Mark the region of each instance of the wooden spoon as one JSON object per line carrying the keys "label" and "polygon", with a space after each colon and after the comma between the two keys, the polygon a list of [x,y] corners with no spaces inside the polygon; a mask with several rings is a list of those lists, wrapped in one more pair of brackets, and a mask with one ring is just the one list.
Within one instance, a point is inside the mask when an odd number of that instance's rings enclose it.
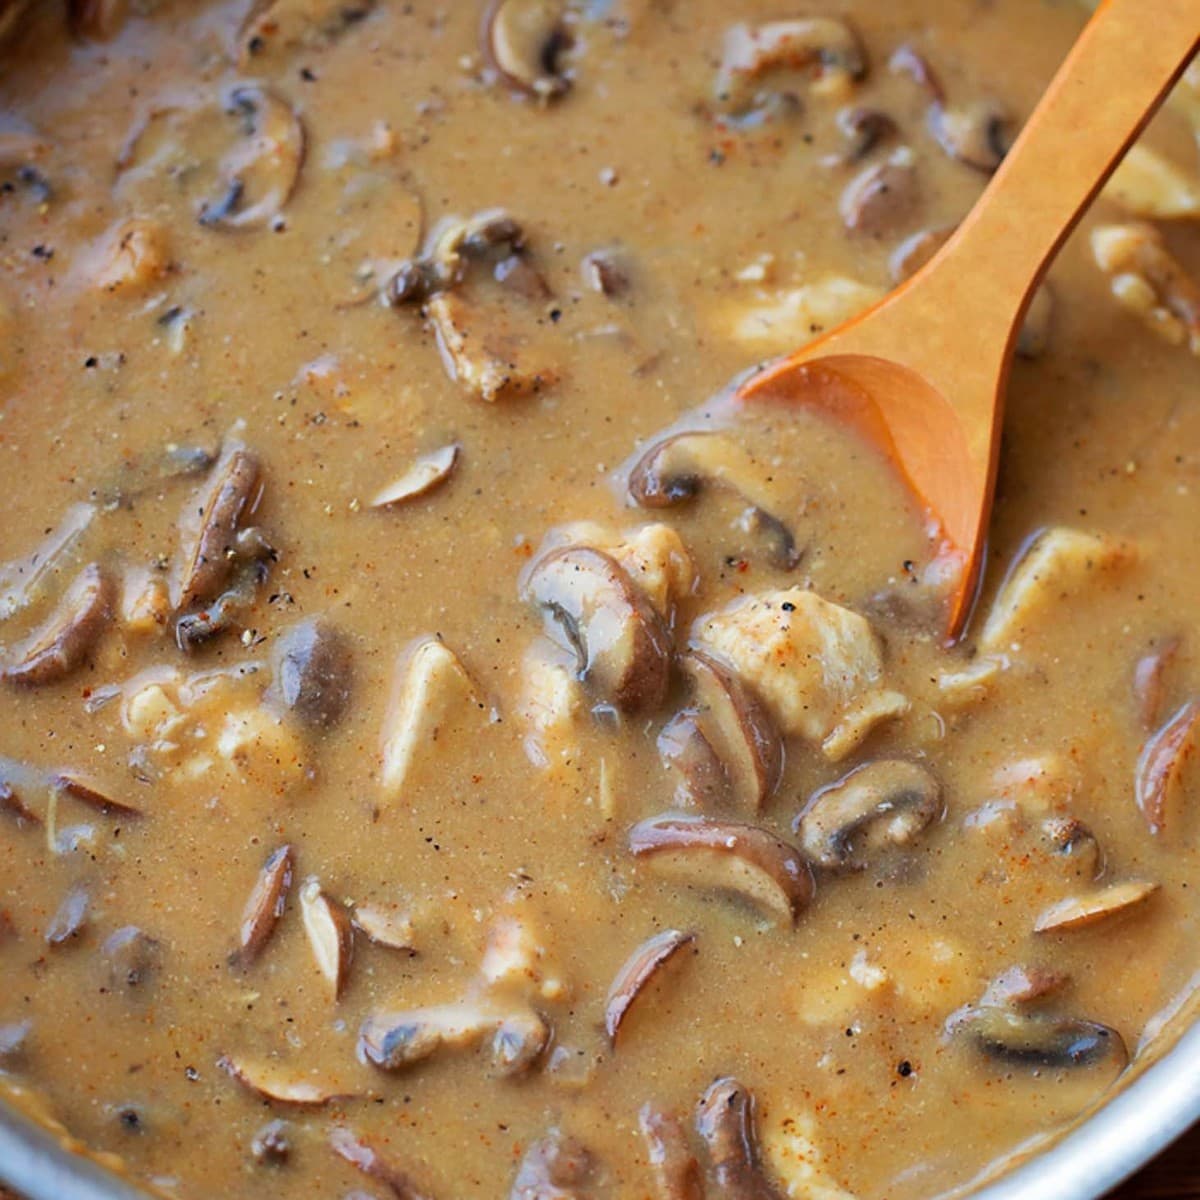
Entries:
{"label": "wooden spoon", "polygon": [[940,252],[924,268],[865,313],[750,378],[737,390],[738,399],[779,399],[816,406],[851,424],[888,455],[938,524],[944,552],[959,569],[949,609],[949,636],[958,636],[969,614],[978,582],[994,488],[1003,401],[1014,345],[1030,300],[1051,259],[1200,44],[1200,0],[1107,0],[1090,21],[978,203]]}

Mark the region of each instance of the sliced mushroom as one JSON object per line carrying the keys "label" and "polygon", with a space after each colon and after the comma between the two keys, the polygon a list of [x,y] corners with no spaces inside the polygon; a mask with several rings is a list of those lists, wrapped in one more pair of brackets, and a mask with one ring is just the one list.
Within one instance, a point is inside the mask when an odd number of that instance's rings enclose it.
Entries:
{"label": "sliced mushroom", "polygon": [[89,921],[90,897],[88,889],[82,885],[76,885],[69,890],[48,923],[44,933],[44,938],[47,944],[53,947],[60,946],[78,937]]}
{"label": "sliced mushroom", "polygon": [[724,765],[697,722],[697,714],[685,711],[675,715],[661,730],[656,743],[662,763],[672,771],[676,779],[675,802],[681,806],[708,809],[721,804],[729,795],[729,779]]}
{"label": "sliced mushroom", "polygon": [[703,1181],[698,1162],[689,1145],[686,1133],[679,1119],[647,1102],[638,1112],[639,1127],[646,1143],[648,1160],[654,1177],[659,1200],[704,1200]]}
{"label": "sliced mushroom", "polygon": [[234,569],[237,534],[245,518],[253,513],[261,493],[259,462],[242,443],[233,442],[226,447],[196,495],[186,503],[180,523],[180,539],[173,599],[176,610],[181,611],[215,598],[230,579]]}
{"label": "sliced mushroom", "polygon": [[896,122],[887,114],[877,109],[860,106],[840,108],[835,118],[838,129],[849,145],[846,152],[832,160],[837,163],[852,165],[861,162],[878,146],[897,133]]}
{"label": "sliced mushroom", "polygon": [[995,102],[982,100],[958,106],[932,105],[930,113],[930,128],[935,138],[945,153],[957,161],[987,174],[994,172],[1003,160],[1008,150],[1007,130],[1009,119],[1006,110]]}
{"label": "sliced mushroom", "polygon": [[584,257],[581,266],[584,282],[592,290],[610,299],[616,299],[625,295],[630,287],[630,276],[628,270],[616,251],[603,249],[590,252]]}
{"label": "sliced mushroom", "polygon": [[981,1006],[1020,1006],[1032,1004],[1060,991],[1068,981],[1068,976],[1055,970],[1036,966],[1016,965],[1005,970],[988,985],[979,1002]]}
{"label": "sliced mushroom", "polygon": [[716,1200],[782,1200],[782,1194],[767,1177],[760,1161],[752,1093],[733,1077],[717,1079],[705,1092],[696,1111],[696,1129],[707,1147]]}
{"label": "sliced mushroom", "polygon": [[670,435],[650,446],[641,456],[629,472],[626,485],[629,496],[638,506],[652,508],[669,507],[691,499],[707,486],[723,486],[750,502],[752,531],[766,534],[772,564],[784,570],[793,570],[803,556],[786,522],[770,512],[775,500],[769,489],[770,474],[730,435],[701,430],[692,430]]}
{"label": "sliced mushroom", "polygon": [[274,656],[275,672],[275,688],[282,704],[313,729],[331,729],[339,723],[348,709],[353,692],[354,668],[350,641],[342,631],[325,620],[317,618],[302,622],[286,631],[278,640]]}
{"label": "sliced mushroom", "polygon": [[1041,832],[1052,854],[1066,860],[1080,879],[1093,880],[1100,875],[1103,868],[1103,855],[1098,840],[1090,828],[1074,817],[1053,815],[1044,819],[1041,824]]}
{"label": "sliced mushroom", "polygon": [[404,474],[378,492],[370,501],[370,507],[377,508],[403,503],[426,494],[449,479],[454,470],[460,451],[459,443],[452,443],[417,458]]}
{"label": "sliced mushroom", "polygon": [[1138,659],[1134,672],[1132,690],[1139,724],[1146,731],[1153,729],[1159,720],[1165,697],[1165,676],[1179,654],[1180,638],[1170,637]]}
{"label": "sliced mushroom", "polygon": [[531,1144],[520,1164],[509,1194],[509,1200],[581,1200],[583,1189],[595,1173],[596,1163],[591,1151],[577,1139],[552,1128],[548,1133]]}
{"label": "sliced mushroom", "polygon": [[485,18],[484,27],[485,52],[504,80],[513,87],[544,102],[560,97],[569,90],[570,80],[561,61],[571,43],[564,22],[564,5],[561,0],[495,0]]}
{"label": "sliced mushroom", "polygon": [[541,1016],[532,1009],[512,1011],[501,1020],[493,1035],[490,1048],[492,1065],[495,1073],[502,1077],[513,1077],[523,1074],[532,1068],[541,1057],[550,1041],[550,1029]]}
{"label": "sliced mushroom", "polygon": [[363,20],[375,6],[376,0],[255,0],[238,33],[238,41],[244,66],[249,60],[259,61],[273,50],[319,46],[334,39],[347,28]]}
{"label": "sliced mushroom", "polygon": [[694,944],[696,935],[671,929],[661,932],[641,944],[621,966],[609,989],[605,1005],[604,1026],[610,1042],[615,1045],[622,1025],[632,1006],[643,991],[660,973],[663,968],[686,946]]}
{"label": "sliced mushroom", "polygon": [[811,75],[811,89],[818,94],[843,94],[866,73],[866,58],[860,38],[847,22],[834,18],[799,18],[767,22],[758,26],[736,25],[727,32],[722,60],[716,77],[715,95],[718,112],[731,120],[748,122],[771,117],[796,106],[795,98],[785,90],[768,88],[769,77],[777,72],[800,73]]}
{"label": "sliced mushroom", "polygon": [[913,154],[907,147],[901,147],[885,160],[865,168],[844,188],[839,205],[843,223],[849,232],[877,238],[893,233],[909,219],[916,209],[919,201],[919,192]]}
{"label": "sliced mushroom", "polygon": [[33,1028],[33,1021],[28,1018],[14,1022],[0,1023],[0,1069],[18,1063],[24,1056],[29,1038]]}
{"label": "sliced mushroom", "polygon": [[1147,881],[1129,880],[1111,884],[1089,894],[1068,897],[1045,910],[1036,920],[1034,928],[1036,933],[1057,932],[1087,926],[1141,904],[1159,889],[1159,884]]}
{"label": "sliced mushroom", "polygon": [[352,961],[354,945],[353,930],[348,912],[342,905],[323,892],[318,879],[309,876],[300,887],[298,898],[303,925],[317,967],[329,984],[335,1000],[339,998],[347,982]]}
{"label": "sliced mushroom", "polygon": [[356,927],[364,933],[373,943],[389,948],[404,951],[411,955],[416,953],[413,921],[409,912],[373,903],[361,903],[354,907],[352,918]]}
{"label": "sliced mushroom", "polygon": [[94,504],[81,503],[70,506],[57,527],[50,532],[28,556],[5,563],[0,568],[0,620],[8,619],[27,608],[42,595],[49,581],[69,565],[98,512]]}
{"label": "sliced mushroom", "polygon": [[782,775],[784,763],[783,740],[765,707],[736,674],[702,651],[693,650],[680,658],[680,668],[691,684],[699,725],[724,767],[735,803],[750,812],[758,812],[773,793]]}
{"label": "sliced mushroom", "polygon": [[1192,699],[1183,705],[1166,723],[1145,742],[1138,760],[1135,779],[1135,799],[1153,834],[1161,833],[1165,827],[1181,786],[1181,780],[1186,764],[1196,751],[1197,733],[1200,728],[1200,700]]}
{"label": "sliced mushroom", "polygon": [[893,70],[909,75],[930,97],[928,122],[931,133],[946,154],[957,161],[989,174],[996,170],[1007,152],[1006,132],[1008,121],[1007,113],[995,102],[985,100],[959,105],[948,105],[942,83],[926,59],[909,45],[903,45],[893,55],[890,64]]}
{"label": "sliced mushroom", "polygon": [[137,989],[152,981],[161,968],[163,957],[163,947],[161,942],[135,925],[126,925],[116,930],[106,938],[102,946],[101,953],[106,966],[110,986],[114,989]]}
{"label": "sliced mushroom", "polygon": [[1110,1027],[1088,1020],[1017,1011],[1010,1007],[981,1005],[962,1014],[951,1034],[969,1038],[983,1054],[998,1061],[1031,1068],[1057,1069],[1094,1067],[1104,1063],[1123,1068],[1128,1061],[1128,1051],[1120,1034]]}
{"label": "sliced mushroom", "polygon": [[256,529],[242,529],[238,534],[234,549],[226,553],[234,576],[228,588],[213,599],[177,618],[174,629],[176,645],[185,653],[189,653],[211,639],[236,627],[239,620],[253,602],[268,573],[268,563],[273,553],[269,546],[258,544]]}
{"label": "sliced mushroom", "polygon": [[955,230],[953,226],[918,231],[905,239],[898,245],[889,258],[889,271],[893,282],[899,283],[909,278],[929,262],[948,240]]}
{"label": "sliced mushroom", "polygon": [[329,1132],[329,1144],[334,1153],[368,1177],[384,1185],[397,1200],[427,1200],[428,1194],[417,1185],[406,1172],[387,1159],[366,1139],[344,1126],[336,1126]]}
{"label": "sliced mushroom", "polygon": [[220,163],[221,195],[202,201],[198,214],[199,224],[211,228],[244,229],[264,225],[277,216],[289,200],[297,182],[306,151],[305,129],[293,109],[275,93],[256,84],[239,84],[229,89],[223,100],[223,111],[238,123],[241,139]]}
{"label": "sliced mushroom", "polygon": [[260,871],[243,911],[237,949],[233,957],[240,965],[247,965],[256,959],[272,936],[284,912],[293,877],[294,855],[291,845],[283,844],[270,854]]}
{"label": "sliced mushroom", "polygon": [[662,617],[611,556],[591,547],[576,546],[550,552],[536,563],[524,585],[529,598],[545,611],[550,626],[577,655],[577,677],[600,699],[626,715],[659,708],[666,694],[673,650],[670,635]]}
{"label": "sliced mushroom", "polygon": [[361,1058],[385,1070],[399,1070],[423,1061],[444,1048],[461,1049],[478,1045],[486,1036],[493,1035],[493,1055],[497,1068],[503,1073],[515,1073],[531,1064],[548,1042],[549,1030],[539,1016],[531,1010],[501,1007],[464,1001],[394,1013],[378,1013],[368,1016],[359,1029],[358,1049]]}
{"label": "sliced mushroom", "polygon": [[657,871],[667,877],[708,890],[731,894],[747,901],[778,921],[791,923],[810,900],[814,889],[810,869],[798,852],[766,830],[755,826],[686,815],[667,814],[641,821],[629,831],[629,849],[635,857],[644,858]]}
{"label": "sliced mushroom", "polygon": [[273,1119],[258,1129],[252,1138],[250,1147],[251,1155],[256,1162],[274,1166],[283,1165],[290,1157],[292,1148],[289,1123],[281,1119]]}
{"label": "sliced mushroom", "polygon": [[97,563],[86,567],[72,583],[51,616],[17,648],[15,660],[4,668],[4,677],[11,682],[25,686],[37,686],[60,681],[82,665],[100,637],[111,616],[111,589],[109,579]]}
{"label": "sliced mushroom", "polygon": [[865,869],[874,851],[906,846],[942,813],[941,786],[925,768],[905,760],[882,760],[858,767],[838,781],[815,792],[796,822],[803,850],[816,862],[830,869]]}
{"label": "sliced mushroom", "polygon": [[61,771],[52,775],[49,782],[52,789],[62,795],[68,796],[95,809],[105,815],[116,814],[123,816],[134,817],[142,815],[141,810],[122,800],[118,800],[101,788],[91,780],[74,771]]}
{"label": "sliced mushroom", "polygon": [[265,1099],[291,1105],[308,1107],[319,1106],[334,1100],[347,1098],[351,1093],[340,1085],[305,1072],[297,1072],[276,1061],[247,1059],[230,1055],[222,1055],[218,1060],[217,1065],[250,1091]]}

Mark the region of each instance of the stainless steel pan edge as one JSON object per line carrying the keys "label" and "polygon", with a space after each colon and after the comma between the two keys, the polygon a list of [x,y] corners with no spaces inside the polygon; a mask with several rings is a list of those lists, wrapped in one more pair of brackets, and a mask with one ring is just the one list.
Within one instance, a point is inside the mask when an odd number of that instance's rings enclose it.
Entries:
{"label": "stainless steel pan edge", "polygon": [[[1173,1048],[1089,1119],[1052,1146],[971,1195],[972,1200],[1095,1200],[1141,1167],[1200,1118],[1200,1024],[1194,1024]],[[64,1150],[54,1136],[0,1104],[0,1179],[32,1200],[148,1200],[147,1195],[93,1162]]]}

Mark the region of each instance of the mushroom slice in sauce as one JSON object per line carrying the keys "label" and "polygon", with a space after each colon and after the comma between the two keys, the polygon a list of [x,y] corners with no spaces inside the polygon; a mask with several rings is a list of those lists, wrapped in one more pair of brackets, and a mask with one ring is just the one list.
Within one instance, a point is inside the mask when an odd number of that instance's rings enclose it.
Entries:
{"label": "mushroom slice in sauce", "polygon": [[921,230],[906,238],[898,245],[889,258],[889,272],[894,283],[899,283],[909,278],[928,263],[945,244],[954,232],[954,226]]}
{"label": "mushroom slice in sauce", "polygon": [[610,249],[598,249],[587,254],[582,261],[581,270],[584,281],[588,288],[610,299],[617,299],[625,295],[631,286],[629,270],[618,253]]}
{"label": "mushroom slice in sauce", "polygon": [[299,890],[299,905],[304,929],[317,967],[330,986],[334,999],[339,998],[348,979],[354,950],[353,930],[348,912],[343,906],[322,891],[319,881],[313,876],[304,881]]}
{"label": "mushroom slice in sauce", "polygon": [[504,80],[513,87],[546,102],[563,95],[570,88],[570,79],[563,69],[562,58],[571,43],[564,22],[564,5],[561,0],[495,0],[484,20],[484,46],[486,54]]}
{"label": "mushroom slice in sauce", "polygon": [[88,778],[74,771],[59,771],[50,778],[50,786],[59,794],[68,796],[106,815],[115,813],[123,816],[136,817],[142,815],[141,810],[126,802],[115,798]]}
{"label": "mushroom slice in sauce", "polygon": [[1063,931],[1090,925],[1141,904],[1159,889],[1159,884],[1147,881],[1129,880],[1111,884],[1090,894],[1068,897],[1045,910],[1036,920],[1034,930],[1038,933]]}
{"label": "mushroom slice in sauce", "polygon": [[339,723],[349,707],[353,688],[353,659],[349,640],[343,632],[325,620],[316,617],[289,628],[277,641],[274,656],[275,689],[279,699],[287,709],[297,714],[305,724],[314,729],[331,729]]}
{"label": "mushroom slice in sauce", "polygon": [[104,940],[101,952],[106,964],[110,986],[114,988],[136,989],[152,981],[162,965],[163,951],[162,943],[135,925],[127,925],[117,929]]}
{"label": "mushroom slice in sauce", "polygon": [[1153,729],[1159,720],[1165,697],[1165,676],[1178,656],[1181,640],[1177,637],[1170,637],[1138,659],[1133,673],[1132,692],[1139,724],[1146,731]]}
{"label": "mushroom slice in sauce", "polygon": [[216,1064],[250,1091],[268,1100],[299,1106],[319,1106],[336,1099],[345,1098],[350,1094],[345,1088],[308,1073],[297,1072],[271,1060],[253,1060],[231,1055],[223,1055]]}
{"label": "mushroom slice in sauce", "polygon": [[29,1036],[33,1029],[33,1021],[27,1018],[21,1021],[0,1023],[0,1069],[19,1061],[25,1056]]}
{"label": "mushroom slice in sauce", "polygon": [[85,661],[111,617],[111,587],[107,576],[97,563],[86,567],[75,579],[50,617],[17,648],[15,661],[4,668],[4,677],[11,682],[26,686],[36,686],[57,682],[67,677]]}
{"label": "mushroom slice in sauce", "polygon": [[620,968],[609,990],[605,1006],[604,1025],[609,1041],[615,1045],[622,1025],[631,1008],[641,993],[671,960],[685,947],[695,943],[695,935],[677,930],[666,930],[650,938],[639,946]]}
{"label": "mushroom slice in sauce", "polygon": [[706,809],[720,805],[726,798],[729,791],[729,779],[723,763],[697,722],[697,714],[685,711],[675,715],[661,730],[656,743],[662,763],[673,772],[677,780],[675,799],[680,806]]}
{"label": "mushroom slice in sauce", "polygon": [[751,812],[758,812],[776,788],[782,775],[784,763],[784,742],[766,708],[736,674],[702,651],[693,650],[680,658],[680,668],[691,684],[700,726],[724,767],[736,805]]}
{"label": "mushroom slice in sauce", "polygon": [[1158,730],[1145,742],[1138,760],[1135,779],[1135,800],[1153,834],[1163,832],[1182,785],[1181,780],[1186,764],[1196,753],[1197,733],[1200,728],[1200,700],[1192,699],[1186,703]]}
{"label": "mushroom slice in sauce", "polygon": [[901,147],[885,160],[867,167],[846,186],[838,204],[843,223],[849,232],[875,238],[894,232],[907,221],[917,208],[919,193],[913,153],[906,147]]}
{"label": "mushroom slice in sauce", "polygon": [[735,25],[728,31],[715,85],[717,112],[731,119],[744,121],[769,117],[796,105],[784,90],[771,90],[767,78],[777,72],[808,72],[812,77],[811,90],[818,94],[841,95],[866,74],[866,58],[862,43],[853,28],[842,19],[817,17],[772,21],[757,26]]}
{"label": "mushroom slice in sauce", "polygon": [[659,1200],[704,1200],[703,1181],[698,1162],[688,1143],[687,1135],[682,1124],[676,1116],[647,1103],[638,1112],[639,1127],[646,1143],[648,1160],[654,1177]]}
{"label": "mushroom slice in sauce", "polygon": [[989,174],[997,170],[1007,151],[1005,132],[1008,120],[1006,112],[994,102],[985,100],[959,105],[949,105],[941,81],[926,59],[909,45],[903,45],[893,54],[890,64],[893,70],[910,76],[930,97],[928,123],[931,134],[948,156],[973,168]]}
{"label": "mushroom slice in sauce", "polygon": [[816,792],[795,823],[805,853],[826,868],[864,869],[873,850],[907,845],[942,813],[941,786],[925,768],[905,760],[882,760],[856,768],[840,780]]}
{"label": "mushroom slice in sauce", "polygon": [[416,953],[414,928],[411,916],[405,911],[373,903],[361,903],[354,906],[352,917],[355,926],[373,942],[384,947],[405,951],[411,955]]}
{"label": "mushroom slice in sauce", "polygon": [[220,163],[221,195],[202,201],[198,215],[199,224],[209,228],[242,229],[264,225],[276,216],[287,203],[297,183],[306,148],[304,127],[291,107],[275,93],[256,84],[243,83],[230,87],[223,100],[224,112],[238,123],[240,139]]}
{"label": "mushroom slice in sauce", "polygon": [[460,451],[459,443],[452,443],[417,458],[404,474],[378,492],[370,501],[370,506],[374,508],[386,507],[402,503],[424,495],[448,480],[454,470]]}
{"label": "mushroom slice in sauce", "polygon": [[531,1144],[520,1164],[509,1194],[509,1200],[579,1200],[583,1189],[596,1171],[596,1163],[591,1151],[577,1139],[552,1128],[548,1133]]}
{"label": "mushroom slice in sauce", "polygon": [[726,1077],[717,1080],[706,1090],[697,1108],[696,1129],[707,1148],[716,1200],[782,1200],[783,1193],[770,1182],[761,1164],[755,1122],[753,1094],[735,1078]]}
{"label": "mushroom slice in sauce", "polygon": [[530,1008],[514,1010],[505,1016],[496,1027],[490,1046],[491,1060],[495,1073],[502,1077],[514,1077],[525,1073],[538,1062],[550,1041],[551,1029],[537,1012]]}
{"label": "mushroom slice in sauce", "polygon": [[371,1142],[344,1126],[337,1126],[329,1132],[329,1144],[334,1153],[368,1177],[385,1186],[397,1200],[427,1200],[428,1195],[399,1167],[384,1157]]}
{"label": "mushroom slice in sauce", "polygon": [[610,703],[622,713],[631,714],[659,708],[667,691],[673,649],[669,633],[662,617],[611,556],[590,547],[576,546],[550,552],[535,563],[524,586],[528,597],[544,610],[549,624],[577,655],[577,676],[601,701]]}
{"label": "mushroom slice in sauce", "polygon": [[346,28],[364,19],[374,7],[376,0],[256,0],[238,32],[238,38],[243,66],[258,61],[274,48],[285,49],[317,45],[333,39]]}
{"label": "mushroom slice in sauce", "polygon": [[292,1149],[289,1123],[280,1119],[273,1119],[257,1130],[252,1139],[250,1150],[254,1162],[272,1165],[281,1165],[289,1159]]}
{"label": "mushroom slice in sauce", "polygon": [[82,885],[75,885],[67,893],[51,918],[44,932],[44,938],[47,944],[54,948],[78,937],[87,924],[89,918],[90,896],[88,889]]}
{"label": "mushroom slice in sauce", "polygon": [[99,510],[94,504],[79,503],[69,507],[57,527],[51,531],[29,555],[0,565],[0,620],[5,620],[24,610],[41,596],[49,581],[69,564]]}
{"label": "mushroom slice in sauce", "polygon": [[844,164],[854,164],[862,161],[877,146],[897,134],[896,122],[887,114],[877,109],[861,106],[852,106],[840,109],[836,115],[836,123],[839,131],[849,144],[845,153],[827,161],[833,165]]}
{"label": "mushroom slice in sauce", "polygon": [[1041,832],[1052,853],[1064,860],[1071,866],[1078,877],[1089,880],[1098,878],[1103,868],[1103,855],[1098,839],[1088,827],[1076,818],[1067,816],[1054,815],[1044,819],[1041,824]]}
{"label": "mushroom slice in sauce", "polygon": [[1106,1062],[1123,1068],[1128,1061],[1128,1051],[1120,1034],[1110,1027],[1088,1020],[1017,1011],[1010,1007],[982,1005],[958,1015],[952,1034],[970,1039],[983,1054],[998,1061],[1031,1068],[1059,1069],[1094,1067]]}
{"label": "mushroom slice in sauce", "polygon": [[707,487],[722,486],[741,496],[751,505],[750,520],[752,531],[764,535],[772,564],[782,570],[793,570],[803,555],[788,524],[771,511],[775,500],[769,495],[770,472],[753,458],[731,435],[701,430],[693,430],[669,435],[649,447],[630,470],[626,484],[629,497],[639,506],[650,508],[669,507],[691,499]]}
{"label": "mushroom slice in sauce", "polygon": [[[550,1033],[535,1013],[532,1020],[524,1020],[525,1010],[499,1008],[486,1004],[464,1001],[392,1013],[378,1013],[368,1016],[360,1027],[358,1045],[360,1058],[386,1070],[397,1070],[425,1060],[443,1048],[466,1048],[477,1044],[486,1036],[507,1029],[510,1040],[520,1033],[523,1042],[540,1037],[543,1048]],[[530,1058],[526,1052],[519,1054],[501,1039],[501,1044],[492,1046],[502,1068],[505,1059]]]}
{"label": "mushroom slice in sauce", "polygon": [[233,442],[226,447],[198,492],[185,505],[180,523],[180,539],[173,599],[177,610],[183,610],[216,597],[229,580],[234,568],[237,534],[245,518],[252,514],[261,493],[258,459],[241,443]]}
{"label": "mushroom slice in sauce", "polygon": [[746,900],[777,921],[791,923],[810,900],[814,889],[810,868],[798,852],[766,830],[750,825],[692,816],[668,814],[641,821],[629,831],[629,848],[635,857],[643,858],[662,875],[700,888],[731,894]]}
{"label": "mushroom slice in sauce", "polygon": [[256,959],[273,934],[284,911],[293,876],[294,854],[291,845],[284,844],[272,852],[261,869],[245,906],[239,932],[238,946],[233,959],[246,966]]}
{"label": "mushroom slice in sauce", "polygon": [[1007,969],[991,981],[980,999],[979,1006],[1020,1006],[1034,1003],[1061,991],[1068,981],[1068,976],[1060,972],[1037,966],[1016,965]]}

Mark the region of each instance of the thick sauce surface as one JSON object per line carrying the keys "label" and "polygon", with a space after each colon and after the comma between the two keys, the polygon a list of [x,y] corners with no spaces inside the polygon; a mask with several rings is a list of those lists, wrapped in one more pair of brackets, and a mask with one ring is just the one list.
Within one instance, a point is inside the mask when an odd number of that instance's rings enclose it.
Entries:
{"label": "thick sauce surface", "polygon": [[0,733],[0,1089],[167,1196],[611,1197],[615,1200],[913,1200],[952,1191],[1100,1100],[1200,972],[1196,777],[1200,314],[1197,177],[1198,81],[1186,81],[1057,265],[1013,374],[986,585],[964,642],[941,644],[944,574],[919,511],[871,450],[814,416],[769,406],[739,412],[721,393],[729,379],[861,309],[893,284],[906,240],[960,221],[1082,24],[1069,3],[864,0],[829,10],[713,0],[500,4],[483,51],[479,4],[274,2],[79,4],[74,32],[54,5],[29,13],[6,47],[0,87],[0,458],[7,480],[0,537],[0,634],[6,719]]}

